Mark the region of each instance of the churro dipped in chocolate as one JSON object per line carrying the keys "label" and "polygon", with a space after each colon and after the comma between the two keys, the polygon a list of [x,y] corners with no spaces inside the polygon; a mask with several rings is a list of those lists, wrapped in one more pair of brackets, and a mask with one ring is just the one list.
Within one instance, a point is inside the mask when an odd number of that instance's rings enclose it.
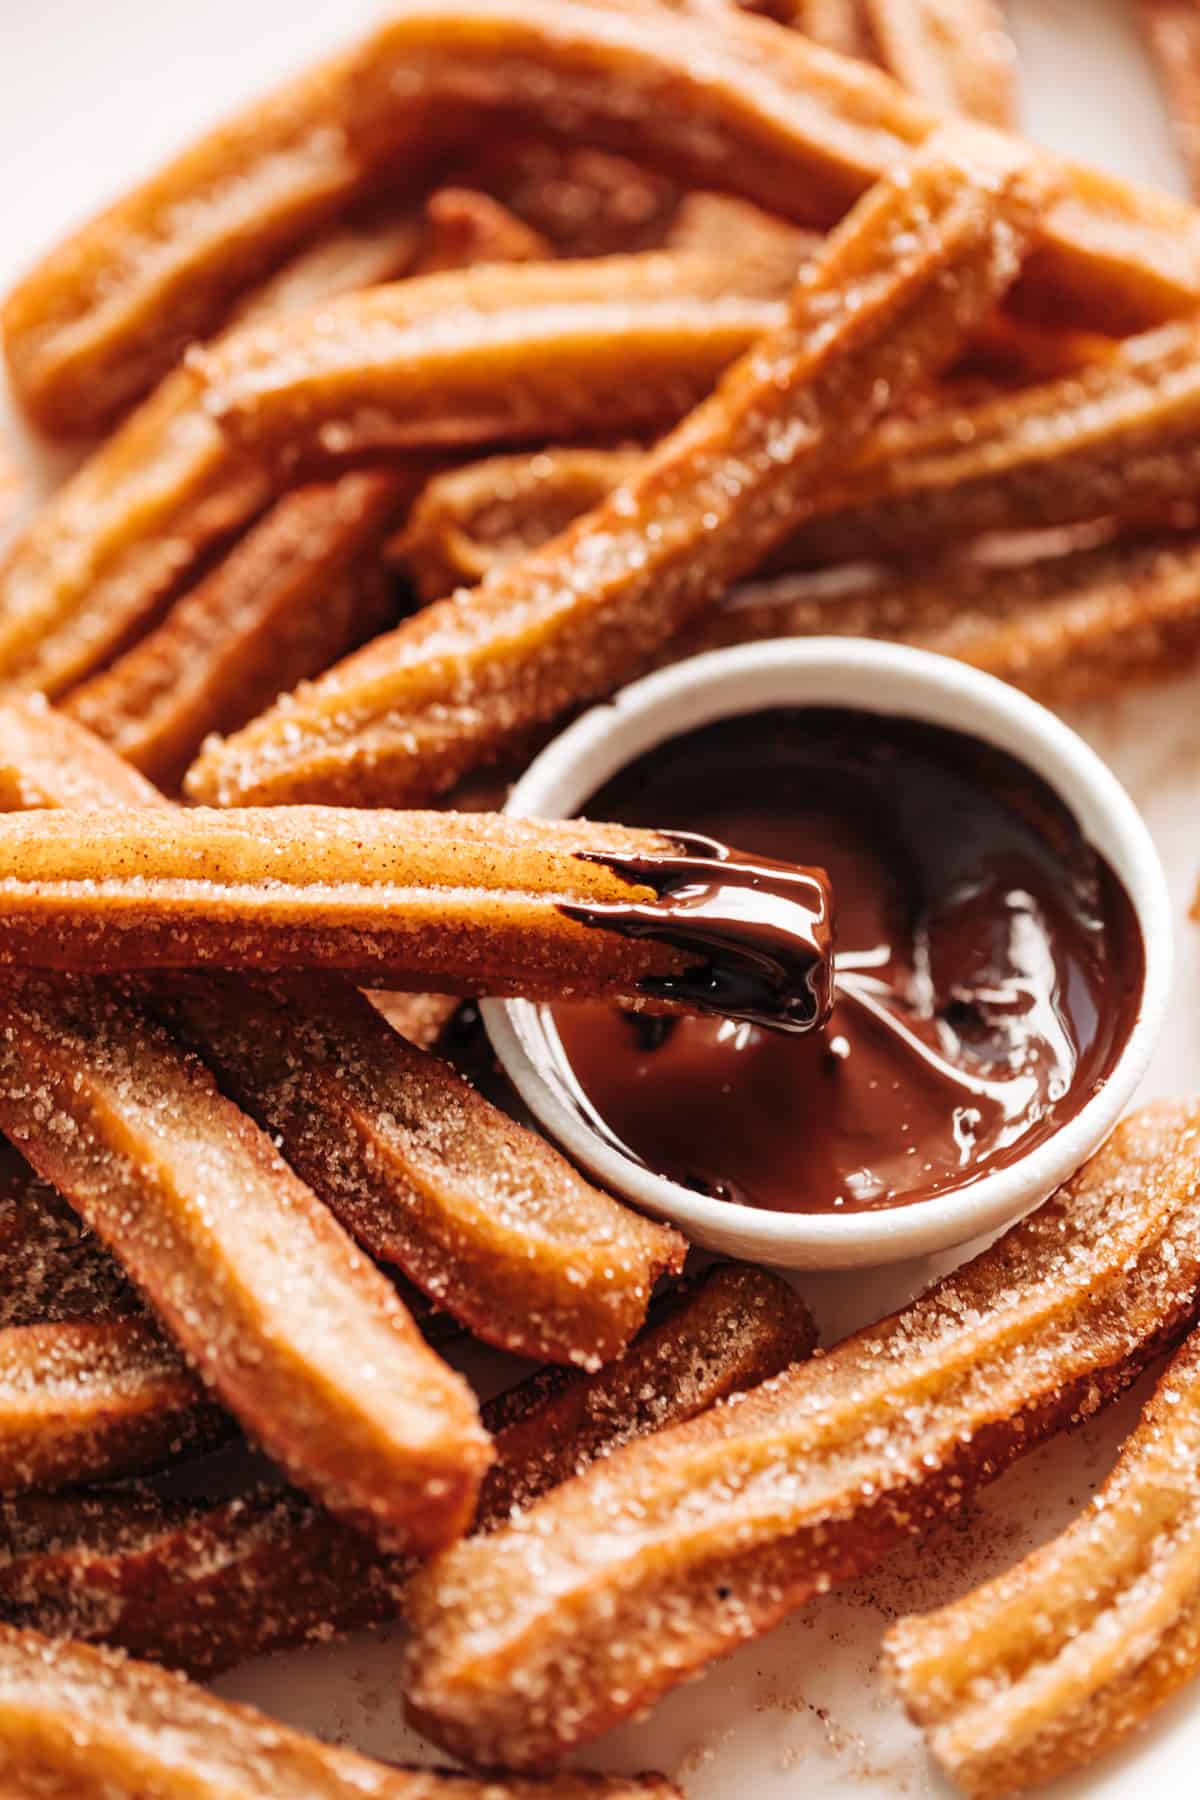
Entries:
{"label": "churro dipped in chocolate", "polygon": [[1039,182],[990,135],[964,126],[942,135],[891,181],[884,180],[801,273],[787,321],[731,369],[715,393],[653,451],[633,479],[541,551],[521,559],[495,582],[426,610],[199,759],[187,782],[195,798],[227,805],[321,797],[408,801],[442,790],[529,728],[620,680],[772,547],[785,520],[815,483],[849,463],[879,414],[947,360],[1016,274]]}
{"label": "churro dipped in chocolate", "polygon": [[[108,1644],[200,1674],[211,1674],[267,1650],[293,1646],[397,1616],[411,1563],[382,1556],[369,1540],[294,1492],[259,1490],[224,1501],[172,1502],[141,1494],[95,1492],[54,1498],[27,1496],[0,1506],[0,1618],[7,1623]],[[695,1416],[718,1400],[767,1378],[811,1353],[815,1336],[805,1306],[784,1281],[746,1265],[718,1265],[657,1305],[652,1321],[618,1359],[590,1376],[543,1369],[484,1408],[484,1421],[495,1434],[496,1459],[482,1486],[474,1530],[491,1529],[623,1443]]]}
{"label": "churro dipped in chocolate", "polygon": [[[724,188],[806,224],[831,225],[861,192],[936,128],[940,116],[885,77],[809,45],[797,32],[722,7],[689,17],[685,44],[670,11],[614,10],[582,0],[535,0],[517,16],[493,0],[461,0],[452,11],[403,6],[361,43],[288,83],[212,132],[49,254],[9,297],[2,319],[14,389],[32,417],[47,430],[75,433],[101,429],[171,367],[185,344],[222,324],[239,294],[283,256],[308,241],[387,169],[391,180],[418,174],[440,153],[477,138],[490,114],[540,127],[552,112],[568,136],[680,172],[695,186]],[[1039,224],[1038,282],[1079,319],[1123,330],[1191,310],[1200,291],[1200,242],[1192,210],[1086,169],[1069,169],[1064,195]]]}
{"label": "churro dipped in chocolate", "polygon": [[1004,1574],[937,1612],[903,1618],[885,1638],[885,1665],[939,1766],[962,1792],[986,1800],[1036,1787],[1096,1759],[1132,1733],[1200,1669],[1200,1348],[1195,1334],[1170,1363],[1110,1476],[1084,1513],[1061,1535]]}
{"label": "churro dipped in chocolate", "polygon": [[237,1793],[269,1793],[283,1800],[673,1800],[679,1791],[658,1776],[608,1777],[579,1773],[536,1782],[403,1770],[324,1744],[245,1707],[232,1705],[159,1668],[84,1645],[52,1641],[37,1634],[0,1628],[0,1786],[14,1800],[41,1800],[48,1795],[73,1796],[77,1800],[228,1800]]}
{"label": "churro dipped in chocolate", "polygon": [[[229,1092],[282,1141],[288,1157],[351,1233],[376,1256],[397,1266],[483,1339],[518,1354],[593,1366],[619,1353],[642,1321],[654,1280],[682,1263],[685,1241],[668,1227],[643,1218],[589,1184],[539,1136],[516,1125],[467,1086],[446,1064],[405,1044],[350,985],[305,975],[273,989],[216,974],[165,992],[155,983],[146,996],[214,1067]],[[70,806],[81,809],[162,805],[158,791],[92,736],[35,698],[9,697],[0,708],[0,808]]]}
{"label": "churro dipped in chocolate", "polygon": [[409,1712],[436,1741],[482,1765],[548,1767],[571,1748],[635,1712],[722,1653],[770,1628],[813,1595],[869,1566],[892,1544],[953,1509],[1026,1450],[1118,1393],[1153,1356],[1184,1334],[1200,1305],[1200,1111],[1161,1105],[1138,1112],[1052,1201],[907,1308],[847,1339],[828,1353],[685,1425],[634,1445],[539,1503],[499,1534],[455,1548],[416,1578],[408,1598],[414,1633],[408,1664]]}
{"label": "churro dipped in chocolate", "polygon": [[210,965],[268,970],[303,967],[372,973],[379,985],[533,995],[591,994],[752,1019],[790,1030],[810,1030],[826,1017],[832,996],[830,897],[820,872],[744,857],[711,839],[641,832],[580,822],[537,822],[486,814],[398,813],[299,807],[220,811],[127,808],[81,817],[58,811],[0,816],[0,966],[111,972]]}
{"label": "churro dipped in chocolate", "polygon": [[209,732],[237,729],[297,682],[318,673],[393,621],[397,609],[386,575],[378,568],[378,548],[415,484],[407,473],[377,472],[304,488],[280,500],[207,577],[179,599],[161,624],[66,698],[66,711],[113,745],[118,753],[161,785],[176,785]]}

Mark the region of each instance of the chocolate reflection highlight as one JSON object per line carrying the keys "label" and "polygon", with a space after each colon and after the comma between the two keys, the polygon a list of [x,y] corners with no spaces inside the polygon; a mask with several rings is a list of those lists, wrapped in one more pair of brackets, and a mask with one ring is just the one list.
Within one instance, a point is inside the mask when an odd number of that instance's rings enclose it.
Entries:
{"label": "chocolate reflection highlight", "polygon": [[680,855],[621,856],[579,851],[579,860],[596,862],[656,895],[654,902],[564,904],[560,910],[577,922],[634,937],[651,937],[699,958],[681,974],[643,979],[641,986],[647,996],[684,1005],[696,1011],[792,1033],[808,1033],[828,1020],[833,1002],[833,930],[830,889],[823,871],[741,854],[718,840],[696,833],[671,833]]}

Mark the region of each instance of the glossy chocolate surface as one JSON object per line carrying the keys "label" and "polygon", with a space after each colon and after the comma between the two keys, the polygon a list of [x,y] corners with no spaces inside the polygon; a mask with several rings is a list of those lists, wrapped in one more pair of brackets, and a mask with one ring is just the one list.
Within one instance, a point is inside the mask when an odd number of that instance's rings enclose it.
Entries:
{"label": "glossy chocolate surface", "polygon": [[1019,761],[964,734],[892,717],[837,709],[776,710],[720,722],[672,741],[632,763],[590,800],[587,814],[666,830],[705,833],[753,856],[828,870],[834,897],[836,976],[833,1010],[823,1029],[793,1037],[745,1020],[633,1016],[596,1004],[563,1004],[553,1014],[582,1108],[607,1135],[651,1168],[697,1190],[774,1210],[823,1212],[909,1203],[951,1190],[1014,1161],[1079,1111],[1113,1067],[1136,1019],[1144,978],[1144,946],[1128,894],[1055,792]]}

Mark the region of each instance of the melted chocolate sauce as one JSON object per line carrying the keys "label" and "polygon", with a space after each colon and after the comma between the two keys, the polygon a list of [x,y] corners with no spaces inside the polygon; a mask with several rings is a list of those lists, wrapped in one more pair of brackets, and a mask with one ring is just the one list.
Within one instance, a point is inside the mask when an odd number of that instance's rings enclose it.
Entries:
{"label": "melted chocolate sauce", "polygon": [[620,902],[562,906],[561,910],[577,921],[635,937],[652,937],[698,957],[681,975],[647,979],[641,984],[648,997],[675,1000],[701,1012],[790,1032],[807,1032],[828,1020],[833,996],[833,941],[828,884],[823,871],[742,855],[713,839],[693,833],[671,833],[680,854],[632,857],[580,852],[581,860],[597,862],[656,893],[653,903]]}
{"label": "melted chocolate sauce", "polygon": [[[611,1138],[647,1165],[701,1191],[774,1210],[818,1212],[909,1203],[955,1189],[1018,1158],[1079,1110],[1109,1074],[1133,1026],[1144,980],[1140,930],[1126,891],[1061,800],[1026,765],[966,735],[910,721],[838,709],[779,710],[720,722],[663,745],[619,773],[586,807],[591,816],[704,832],[774,862],[818,865],[828,871],[836,906],[836,992],[825,1029],[791,1037],[751,1021],[691,1016],[653,1022],[593,1003],[562,1004],[552,1012],[582,1109]],[[820,1016],[819,976],[811,998]]]}

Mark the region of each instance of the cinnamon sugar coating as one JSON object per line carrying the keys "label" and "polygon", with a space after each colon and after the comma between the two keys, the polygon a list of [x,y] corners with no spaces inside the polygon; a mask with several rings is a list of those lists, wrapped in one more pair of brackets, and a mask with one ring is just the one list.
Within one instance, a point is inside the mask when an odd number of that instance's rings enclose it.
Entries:
{"label": "cinnamon sugar coating", "polygon": [[[33,1494],[0,1506],[0,1620],[50,1633],[104,1642],[200,1674],[210,1674],[266,1650],[315,1641],[398,1614],[411,1562],[382,1556],[369,1540],[297,1493],[258,1490],[221,1502],[167,1502],[146,1494],[97,1492],[51,1499]],[[718,1265],[670,1299],[620,1358],[590,1376],[544,1369],[484,1408],[485,1423],[495,1434],[496,1459],[482,1486],[474,1530],[490,1529],[620,1444],[688,1418],[811,1353],[815,1335],[804,1304],[782,1280],[744,1265]]]}
{"label": "cinnamon sugar coating", "polygon": [[[45,429],[69,433],[101,429],[171,367],[185,344],[216,329],[245,288],[324,229],[387,171],[417,180],[435,155],[477,139],[497,119],[539,127],[551,115],[570,138],[679,172],[695,187],[722,187],[806,224],[830,225],[853,199],[935,129],[941,116],[874,70],[832,55],[772,21],[714,8],[689,16],[686,43],[670,11],[614,9],[584,0],[534,0],[517,15],[494,0],[464,0],[440,13],[403,5],[359,44],[284,85],[214,130],[51,252],[9,295],[3,318],[10,372],[20,402]],[[1070,168],[1064,194],[1039,225],[1037,284],[1079,319],[1123,330],[1192,309],[1199,291],[1200,245],[1192,210],[1086,169]]]}
{"label": "cinnamon sugar coating", "polygon": [[64,1193],[121,1262],[209,1386],[256,1439],[299,1481],[330,1505],[401,1548],[447,1542],[467,1523],[490,1452],[469,1389],[427,1348],[385,1278],[370,1266],[260,1131],[217,1091],[210,1075],[131,1004],[105,985],[80,977],[69,983],[10,973],[0,985],[0,1125],[42,1175]]}
{"label": "cinnamon sugar coating", "polygon": [[636,1712],[720,1654],[770,1628],[810,1597],[870,1566],[897,1541],[942,1516],[1046,1436],[1092,1413],[1189,1327],[1200,1303],[1200,1110],[1164,1104],[1133,1114],[1074,1179],[1032,1216],[900,1312],[846,1339],[828,1353],[682,1426],[629,1447],[537,1504],[502,1531],[445,1552],[414,1580],[408,1601],[415,1632],[407,1660],[407,1696],[412,1720],[439,1743],[483,1766],[550,1767],[571,1748]]}
{"label": "cinnamon sugar coating", "polygon": [[812,486],[848,465],[878,418],[948,360],[1013,279],[1020,265],[1027,229],[1044,196],[1027,160],[1012,157],[995,136],[962,126],[944,133],[866,198],[800,274],[784,325],[762,338],[727,374],[713,395],[657,446],[630,480],[546,547],[520,559],[495,580],[425,610],[198,759],[187,781],[194,798],[226,805],[338,797],[410,803],[438,792],[568,705],[609,690],[771,548]]}
{"label": "cinnamon sugar coating", "polygon": [[232,1705],[159,1668],[79,1644],[53,1642],[34,1633],[0,1628],[0,1785],[13,1800],[233,1800],[237,1795],[268,1794],[279,1800],[673,1800],[681,1800],[675,1787],[658,1777],[559,1776],[546,1783],[400,1770],[288,1729],[246,1707]]}
{"label": "cinnamon sugar coating", "polygon": [[946,1775],[967,1794],[987,1800],[1040,1785],[1098,1758],[1128,1736],[1200,1670],[1200,1339],[1195,1333],[1171,1361],[1108,1478],[1085,1512],[1060,1536],[1001,1576],[937,1612],[903,1618],[886,1634],[885,1661],[888,1673]]}

